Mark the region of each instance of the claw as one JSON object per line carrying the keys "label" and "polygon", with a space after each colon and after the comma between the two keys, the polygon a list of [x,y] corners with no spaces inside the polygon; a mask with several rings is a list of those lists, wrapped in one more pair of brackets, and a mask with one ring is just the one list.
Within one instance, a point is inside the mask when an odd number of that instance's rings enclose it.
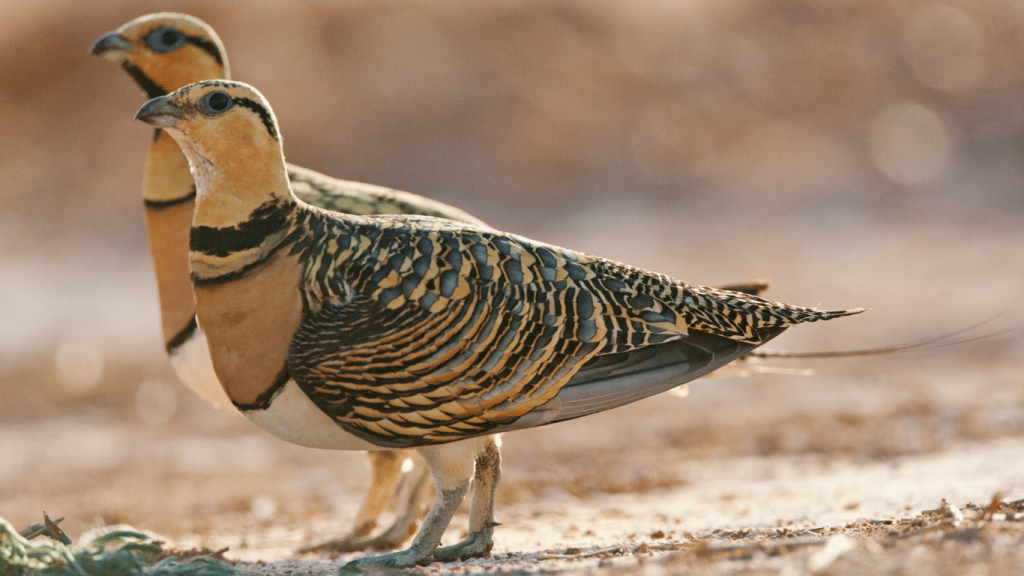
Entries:
{"label": "claw", "polygon": [[468,538],[457,544],[450,546],[438,548],[434,552],[433,556],[436,561],[443,562],[451,562],[476,558],[485,558],[490,556],[490,552],[493,546],[493,541],[492,537],[493,531],[493,527],[470,534]]}
{"label": "claw", "polygon": [[356,531],[344,537],[296,549],[299,554],[326,552],[335,553],[343,553],[358,552],[368,550],[389,550],[399,547],[415,534],[419,524],[415,521],[407,522],[400,518],[396,523],[383,532],[375,536],[369,536],[367,531],[359,535]]}
{"label": "claw", "polygon": [[351,561],[339,569],[339,575],[352,574],[358,574],[368,571],[376,571],[389,568],[408,568],[430,564],[434,561],[433,554],[429,551],[419,550],[415,545],[406,550],[376,556],[366,557]]}

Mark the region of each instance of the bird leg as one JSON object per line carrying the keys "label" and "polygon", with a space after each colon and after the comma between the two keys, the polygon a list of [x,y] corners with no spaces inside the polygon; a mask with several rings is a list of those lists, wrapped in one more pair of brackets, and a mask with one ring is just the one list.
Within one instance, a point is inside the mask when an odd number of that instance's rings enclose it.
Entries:
{"label": "bird leg", "polygon": [[376,527],[376,521],[383,510],[394,490],[402,473],[402,466],[407,456],[404,452],[397,450],[366,452],[371,465],[372,471],[371,485],[357,514],[353,530],[345,536],[297,549],[298,553],[310,553],[323,551],[340,552],[350,552],[367,549],[359,543],[368,537]]}
{"label": "bird leg", "polygon": [[400,507],[392,524],[379,534],[351,540],[345,543],[346,549],[330,548],[341,552],[368,550],[391,550],[399,547],[416,533],[420,519],[424,516],[423,501],[430,488],[430,476],[429,471],[421,459],[415,457],[413,467],[402,479],[398,489],[393,496],[393,500],[399,502]]}
{"label": "bird leg", "polygon": [[469,536],[463,541],[451,546],[438,548],[434,553],[434,560],[445,562],[488,556],[493,545],[494,515],[494,505],[497,486],[501,473],[500,443],[497,436],[487,437],[488,442],[482,452],[478,454],[475,464],[473,494],[470,515]]}
{"label": "bird leg", "polygon": [[425,518],[419,531],[408,549],[383,555],[358,559],[347,564],[341,569],[341,573],[358,573],[365,567],[386,567],[401,568],[427,564],[433,561],[433,556],[449,523],[468,492],[476,458],[495,442],[492,438],[485,437],[434,446],[416,448],[431,470],[437,494],[435,502]]}
{"label": "bird leg", "polygon": [[372,482],[369,490],[356,516],[355,525],[351,536],[358,537],[369,535],[376,526],[376,522],[396,487],[402,472],[402,467],[407,455],[397,450],[386,451],[371,451],[366,453],[372,468]]}

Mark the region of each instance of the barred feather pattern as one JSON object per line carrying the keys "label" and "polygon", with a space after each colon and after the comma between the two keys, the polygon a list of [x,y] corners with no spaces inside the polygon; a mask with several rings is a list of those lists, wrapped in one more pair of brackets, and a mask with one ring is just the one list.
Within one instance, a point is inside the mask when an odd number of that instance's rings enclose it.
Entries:
{"label": "barred feather pattern", "polygon": [[460,221],[481,226],[487,226],[484,222],[464,211],[444,203],[411,193],[374,185],[332,178],[311,170],[292,165],[287,165],[288,177],[294,194],[301,200],[309,204],[332,211],[357,215],[393,215],[404,214],[423,215]]}
{"label": "barred feather pattern", "polygon": [[582,253],[447,220],[414,216],[337,218],[317,208],[300,206],[284,243],[306,262],[304,296],[307,316],[289,348],[288,370],[307,395],[346,430],[380,445],[399,447],[447,442],[481,434],[510,423],[554,397],[586,362],[602,355],[652,346],[685,337],[689,330],[702,331],[758,345],[769,329],[844,316],[857,311],[821,311],[769,302],[755,296],[703,287]]}

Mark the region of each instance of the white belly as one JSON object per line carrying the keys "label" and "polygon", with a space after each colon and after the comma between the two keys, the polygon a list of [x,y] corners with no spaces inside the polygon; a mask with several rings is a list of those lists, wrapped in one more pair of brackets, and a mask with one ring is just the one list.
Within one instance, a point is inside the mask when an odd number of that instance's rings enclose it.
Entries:
{"label": "white belly", "polygon": [[[341,450],[386,450],[346,432],[307,397],[293,380],[289,380],[282,391],[276,396],[268,409],[241,412],[258,426],[283,440],[306,447]],[[177,349],[171,357],[171,362],[177,376],[196,394],[219,409],[238,413],[215,374],[205,335],[201,329],[197,329],[189,340]]]}
{"label": "white belly", "polygon": [[387,450],[346,432],[333,420],[319,409],[299,387],[295,380],[289,380],[272,401],[270,407],[264,410],[250,410],[241,412],[259,427],[284,440],[296,444],[313,448],[341,450]]}
{"label": "white belly", "polygon": [[196,394],[219,409],[231,412],[237,412],[215,374],[205,335],[201,329],[196,329],[191,337],[182,345],[176,349],[170,359],[173,368],[178,378]]}

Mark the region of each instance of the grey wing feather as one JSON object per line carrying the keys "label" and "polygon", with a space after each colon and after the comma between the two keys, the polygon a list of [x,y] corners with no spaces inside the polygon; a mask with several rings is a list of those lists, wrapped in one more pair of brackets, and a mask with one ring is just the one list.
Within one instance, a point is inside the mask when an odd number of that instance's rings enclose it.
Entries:
{"label": "grey wing feather", "polygon": [[[561,390],[554,398],[508,425],[495,428],[495,432],[509,431],[569,420],[621,406],[671,389],[709,373],[748,353],[760,345],[741,342],[732,339],[701,332],[693,331],[682,339],[625,352],[603,355],[591,359]],[[782,332],[784,328],[765,329],[764,341],[768,341]]]}

